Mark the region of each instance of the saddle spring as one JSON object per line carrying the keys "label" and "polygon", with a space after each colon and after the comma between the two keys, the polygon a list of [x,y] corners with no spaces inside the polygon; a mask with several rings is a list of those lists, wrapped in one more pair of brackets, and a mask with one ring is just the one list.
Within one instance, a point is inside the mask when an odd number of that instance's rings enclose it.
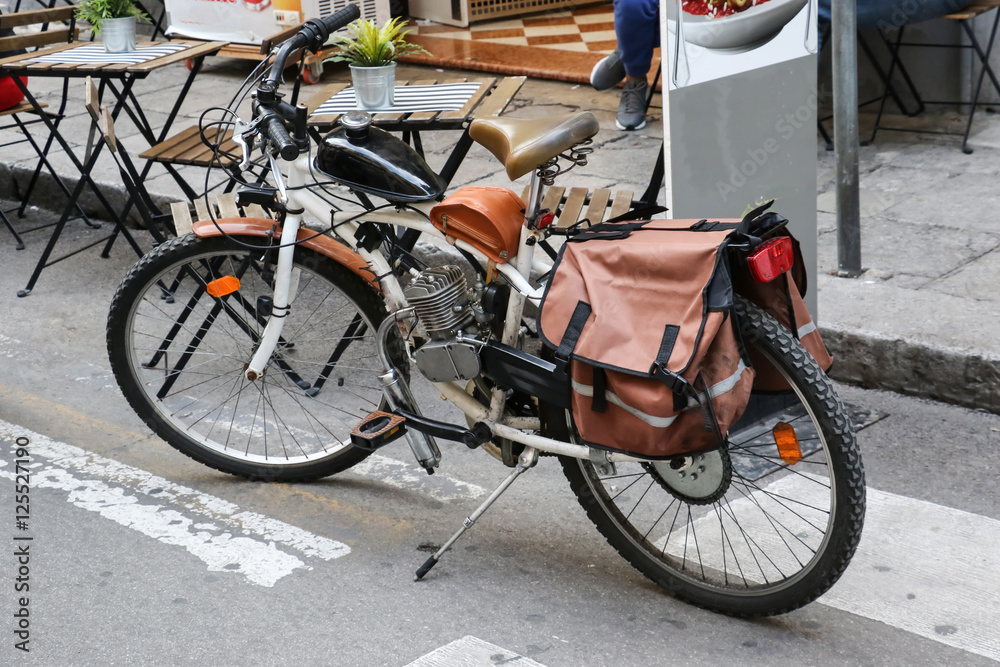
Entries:
{"label": "saddle spring", "polygon": [[[567,153],[563,153],[549,160],[538,169],[538,175],[543,185],[552,186],[557,177],[569,171],[576,166],[586,166],[588,162],[588,156],[594,151],[592,139],[587,139],[575,145]],[[564,168],[558,167],[560,158],[571,163]]]}

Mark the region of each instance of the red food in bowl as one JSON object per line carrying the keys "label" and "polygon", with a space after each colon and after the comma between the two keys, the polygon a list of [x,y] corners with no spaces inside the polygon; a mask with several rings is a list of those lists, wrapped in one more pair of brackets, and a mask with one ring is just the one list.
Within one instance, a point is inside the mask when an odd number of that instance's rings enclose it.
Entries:
{"label": "red food in bowl", "polygon": [[717,18],[728,16],[744,11],[754,6],[762,4],[769,0],[682,0],[682,9],[689,14]]}

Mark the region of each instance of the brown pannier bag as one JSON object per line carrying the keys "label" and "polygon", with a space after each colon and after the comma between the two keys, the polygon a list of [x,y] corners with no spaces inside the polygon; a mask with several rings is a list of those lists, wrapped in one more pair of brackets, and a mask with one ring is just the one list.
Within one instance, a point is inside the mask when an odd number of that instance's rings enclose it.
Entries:
{"label": "brown pannier bag", "polygon": [[565,364],[569,371],[571,415],[579,435],[592,446],[656,459],[713,449],[723,444],[726,431],[741,416],[749,398],[755,372],[743,354],[733,312],[733,294],[726,245],[738,221],[719,223],[689,220],[657,220],[598,225],[571,238],[561,250],[539,311],[539,332],[545,344],[554,350],[557,364]]}

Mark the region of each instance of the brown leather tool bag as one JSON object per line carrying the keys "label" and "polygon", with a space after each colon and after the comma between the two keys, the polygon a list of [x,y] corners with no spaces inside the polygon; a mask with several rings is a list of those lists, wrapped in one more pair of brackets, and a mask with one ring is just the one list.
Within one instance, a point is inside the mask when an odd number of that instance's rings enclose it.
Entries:
{"label": "brown leather tool bag", "polygon": [[600,448],[626,452],[651,458],[665,458],[722,446],[729,425],[741,416],[750,394],[754,371],[743,356],[733,315],[733,293],[725,247],[736,224],[725,222],[713,229],[702,220],[655,220],[651,221],[597,225],[571,238],[562,248],[540,308],[539,331],[544,343],[554,350],[557,364],[565,364],[570,374],[571,414],[578,433],[587,443]]}

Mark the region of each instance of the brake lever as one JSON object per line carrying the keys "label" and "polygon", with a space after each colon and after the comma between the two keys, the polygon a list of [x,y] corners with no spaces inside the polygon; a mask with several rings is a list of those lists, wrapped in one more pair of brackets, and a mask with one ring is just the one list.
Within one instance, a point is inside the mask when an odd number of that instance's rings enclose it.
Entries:
{"label": "brake lever", "polygon": [[242,119],[237,119],[234,126],[233,141],[241,148],[243,157],[238,168],[243,172],[250,166],[252,155],[252,150],[248,145],[246,136],[250,135],[252,141],[252,135],[256,134],[257,130],[257,124],[254,120],[249,124],[243,123]]}

